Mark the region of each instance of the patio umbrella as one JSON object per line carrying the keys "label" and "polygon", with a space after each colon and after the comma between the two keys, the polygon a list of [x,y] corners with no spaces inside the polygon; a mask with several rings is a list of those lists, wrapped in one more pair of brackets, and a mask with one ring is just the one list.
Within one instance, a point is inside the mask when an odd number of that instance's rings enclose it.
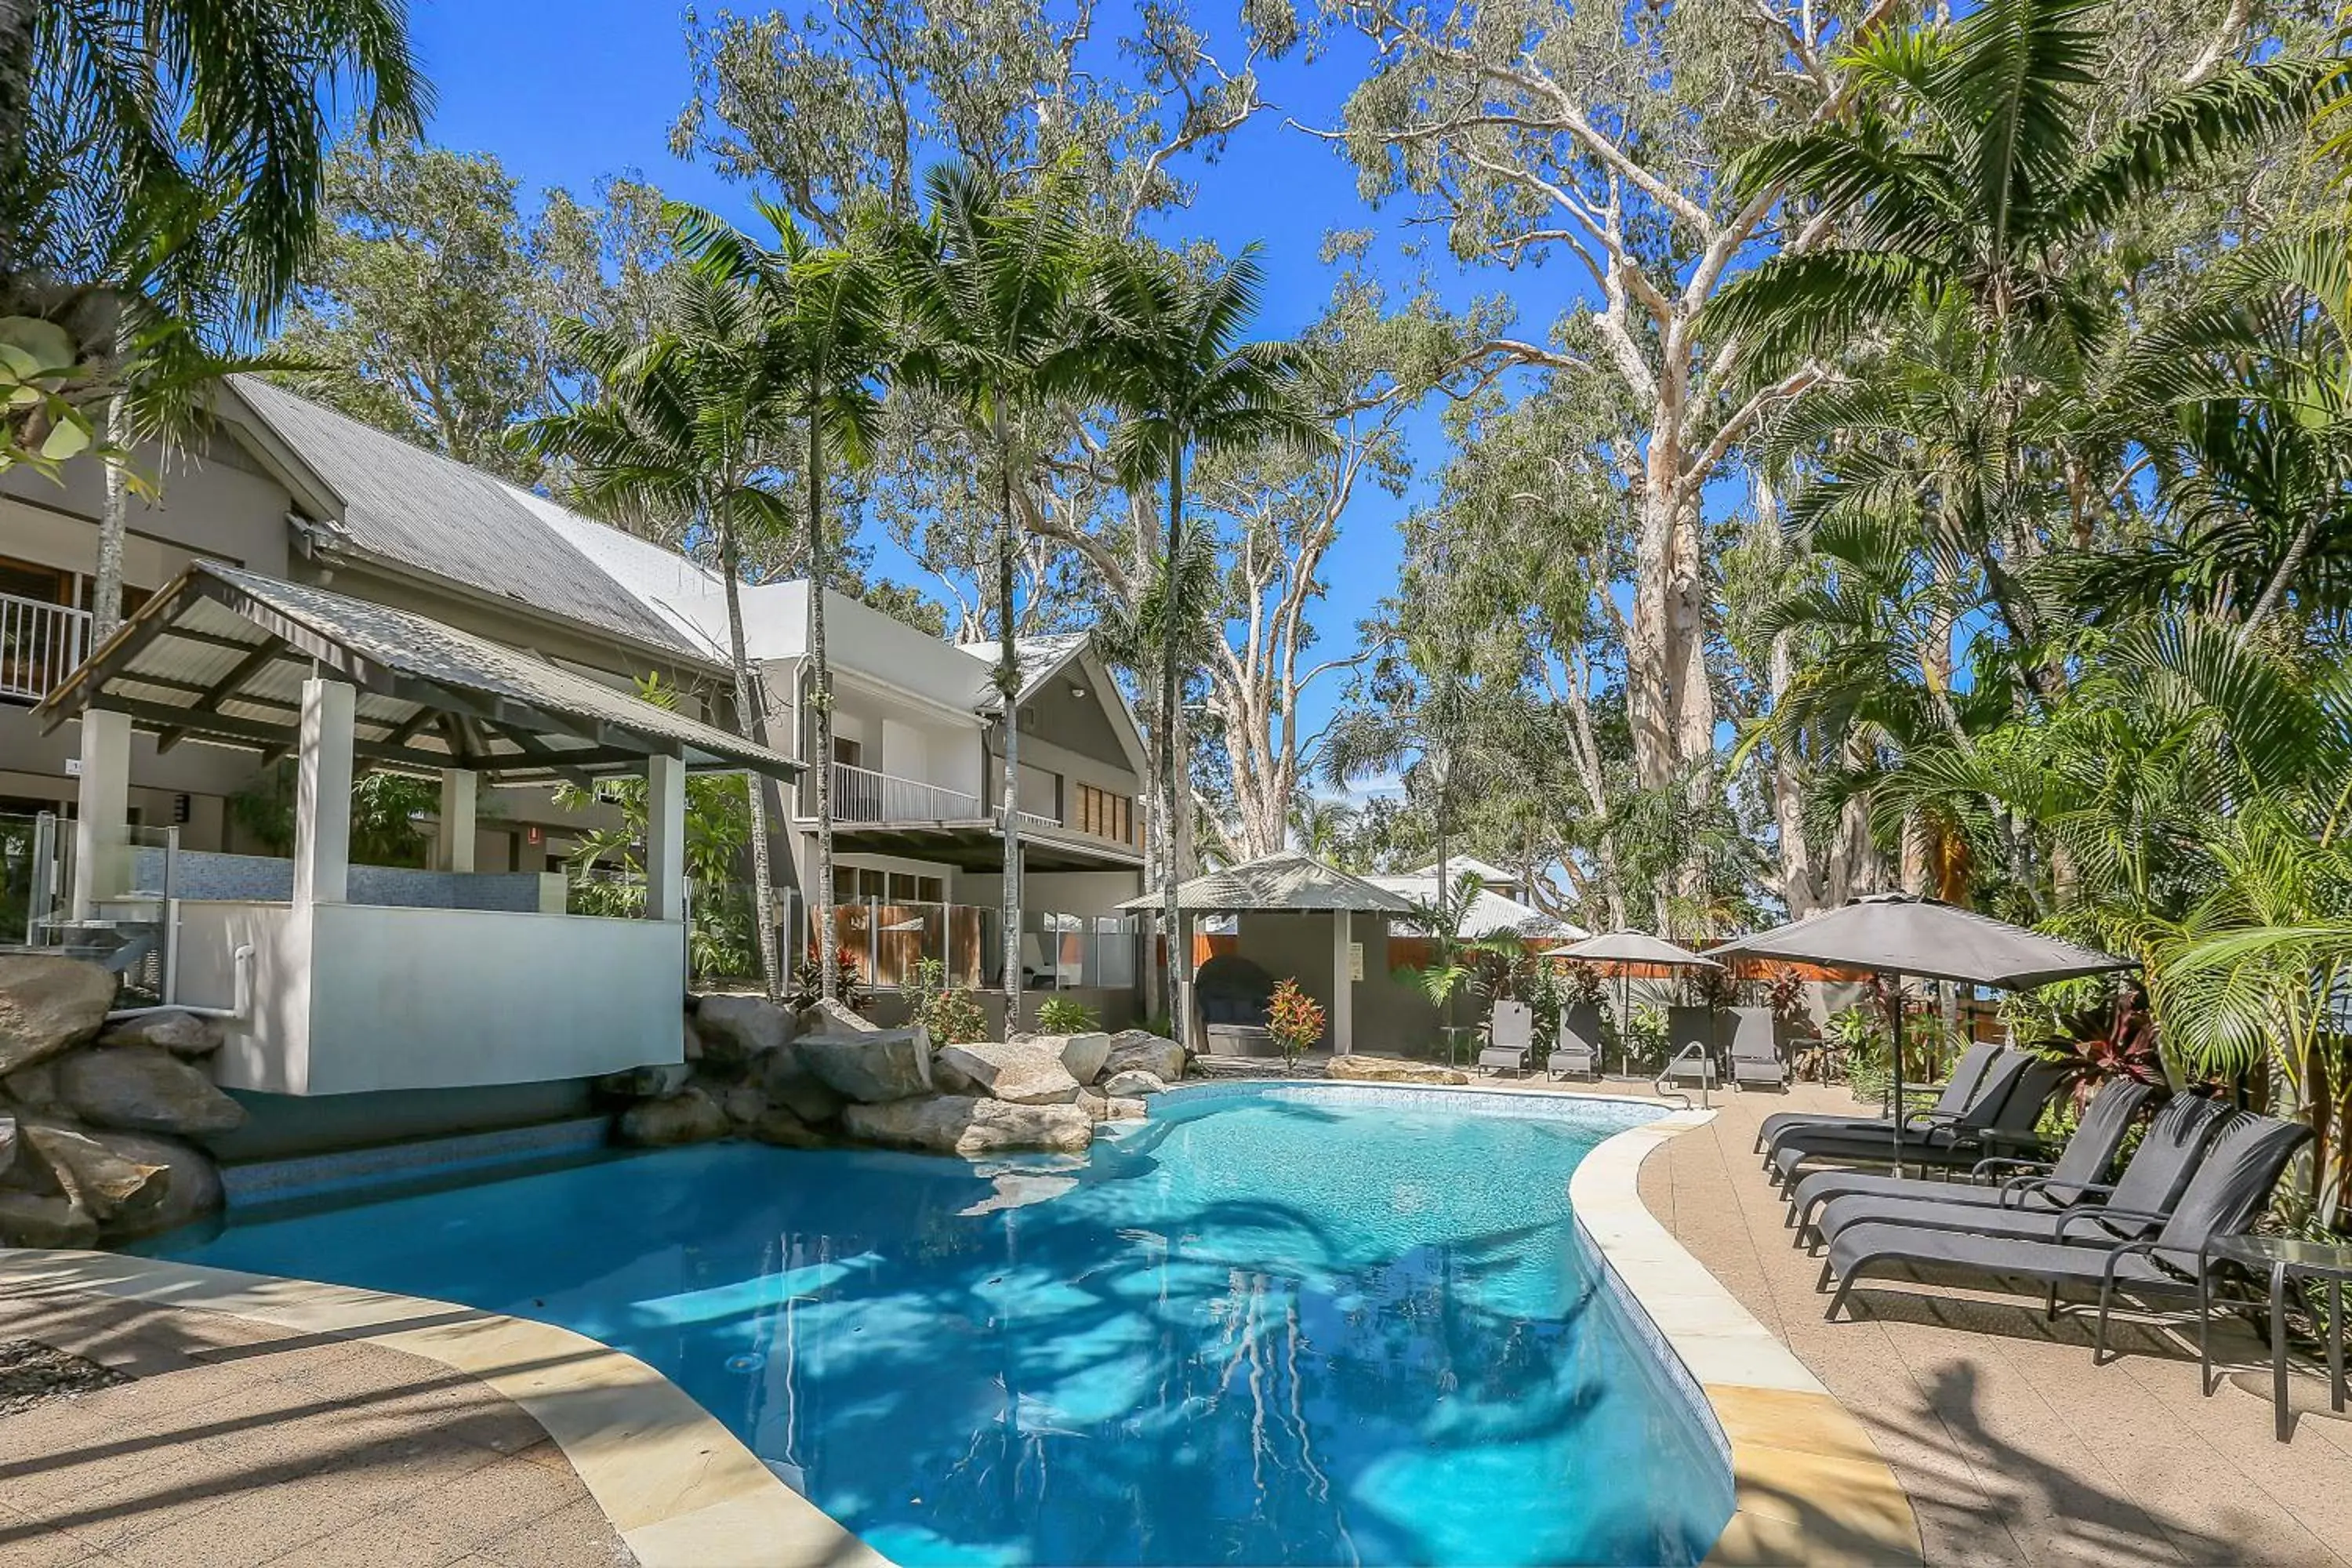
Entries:
{"label": "patio umbrella", "polygon": [[1630,1071],[1630,1048],[1627,1041],[1631,972],[1636,966],[1676,970],[1685,968],[1721,968],[1718,963],[1664,939],[1636,931],[1620,930],[1602,933],[1553,951],[1552,956],[1575,960],[1614,970],[1621,977],[1621,1005],[1619,1020],[1621,1041],[1621,1066]]}
{"label": "patio umbrella", "polygon": [[2102,952],[1937,900],[1901,892],[1868,896],[1757,935],[1732,940],[1709,950],[1717,958],[1765,959],[1870,970],[1895,976],[1898,993],[1893,1012],[1894,1145],[1895,1173],[1902,1172],[1903,1091],[1901,980],[1908,976],[2023,991],[2053,982],[2136,967],[2137,961]]}

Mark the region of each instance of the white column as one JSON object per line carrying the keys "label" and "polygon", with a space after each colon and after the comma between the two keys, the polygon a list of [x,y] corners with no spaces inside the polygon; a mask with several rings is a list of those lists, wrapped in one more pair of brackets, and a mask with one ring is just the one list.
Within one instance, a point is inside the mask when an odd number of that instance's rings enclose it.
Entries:
{"label": "white column", "polygon": [[99,900],[128,890],[128,791],[131,724],[127,714],[90,709],[82,713],[71,914],[77,921],[95,918]]}
{"label": "white column", "polygon": [[673,921],[684,919],[686,867],[685,840],[686,786],[687,773],[682,757],[653,755],[647,758],[647,811],[646,866],[647,883],[646,915],[648,920]]}
{"label": "white column", "polygon": [[478,774],[470,769],[444,769],[441,775],[438,841],[436,847],[435,865],[437,870],[469,873],[475,869],[477,823]]}
{"label": "white column", "polygon": [[302,686],[295,828],[294,902],[296,906],[347,902],[353,757],[354,688],[342,681],[310,678]]}
{"label": "white column", "polygon": [[1334,981],[1330,1018],[1330,1031],[1335,1054],[1343,1055],[1352,1052],[1352,1029],[1351,911],[1341,910],[1334,912]]}

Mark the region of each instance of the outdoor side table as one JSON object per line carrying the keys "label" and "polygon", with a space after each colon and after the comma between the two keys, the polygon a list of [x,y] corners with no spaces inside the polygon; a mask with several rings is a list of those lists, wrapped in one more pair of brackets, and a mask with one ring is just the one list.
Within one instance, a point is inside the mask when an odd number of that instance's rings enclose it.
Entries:
{"label": "outdoor side table", "polygon": [[2291,1428],[2286,1376],[2285,1292],[2289,1282],[2299,1278],[2326,1281],[2329,1288],[2329,1321],[2326,1327],[2331,1410],[2341,1413],[2347,1408],[2345,1284],[2352,1279],[2352,1245],[2332,1244],[2284,1237],[2242,1234],[2215,1239],[2200,1251],[2199,1277],[2199,1331],[2201,1394],[2209,1396],[2212,1391],[2209,1336],[2211,1262],[2233,1261],[2255,1275],[2267,1277],[2276,1440],[2289,1441]]}
{"label": "outdoor side table", "polygon": [[1444,1038],[1448,1068],[1455,1067],[1463,1040],[1467,1037],[1475,1041],[1484,1026],[1479,1025],[1442,1025],[1441,1031]]}

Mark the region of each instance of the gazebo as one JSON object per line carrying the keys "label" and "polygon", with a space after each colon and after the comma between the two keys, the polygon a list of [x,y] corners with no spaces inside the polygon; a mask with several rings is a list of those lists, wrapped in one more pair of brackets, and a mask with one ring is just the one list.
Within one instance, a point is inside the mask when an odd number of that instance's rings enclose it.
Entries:
{"label": "gazebo", "polygon": [[[1177,889],[1180,921],[1184,928],[1172,935],[1171,954],[1188,953],[1190,918],[1205,914],[1320,914],[1331,917],[1332,991],[1328,1025],[1335,1054],[1349,1054],[1353,1041],[1352,989],[1363,972],[1352,928],[1355,914],[1411,917],[1414,908],[1403,898],[1299,852],[1285,851],[1213,871],[1182,883]],[[1155,891],[1118,905],[1122,910],[1145,911],[1164,908],[1164,896]],[[1179,1016],[1189,1020],[1192,1005],[1188,971],[1176,1008]]]}
{"label": "gazebo", "polygon": [[[232,1012],[215,1070],[228,1086],[297,1096],[570,1079],[683,1058],[678,1013],[686,984],[686,777],[693,769],[796,776],[792,759],[588,676],[412,613],[215,563],[197,563],[153,597],[39,707],[49,728],[79,718],[81,752],[71,922],[90,929],[149,901],[132,889],[126,795],[133,730],[152,734],[159,751],[184,743],[231,747],[298,763],[292,858],[234,857],[243,885],[223,893],[181,893],[167,901],[167,1001]],[[645,919],[597,919],[496,896],[516,879],[475,875],[472,857],[478,783],[541,785],[625,776],[647,782]],[[394,881],[350,862],[351,785],[361,763],[438,780],[441,826],[437,865]]]}

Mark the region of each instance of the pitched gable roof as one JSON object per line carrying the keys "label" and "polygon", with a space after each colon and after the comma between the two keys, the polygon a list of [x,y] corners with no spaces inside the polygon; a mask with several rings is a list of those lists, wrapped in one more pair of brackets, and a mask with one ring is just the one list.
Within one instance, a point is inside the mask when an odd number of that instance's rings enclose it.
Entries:
{"label": "pitched gable roof", "polygon": [[338,546],[672,652],[707,659],[710,654],[631,594],[546,521],[541,509],[555,505],[489,474],[414,445],[251,375],[230,377],[234,394],[341,503],[341,515],[324,521]]}

